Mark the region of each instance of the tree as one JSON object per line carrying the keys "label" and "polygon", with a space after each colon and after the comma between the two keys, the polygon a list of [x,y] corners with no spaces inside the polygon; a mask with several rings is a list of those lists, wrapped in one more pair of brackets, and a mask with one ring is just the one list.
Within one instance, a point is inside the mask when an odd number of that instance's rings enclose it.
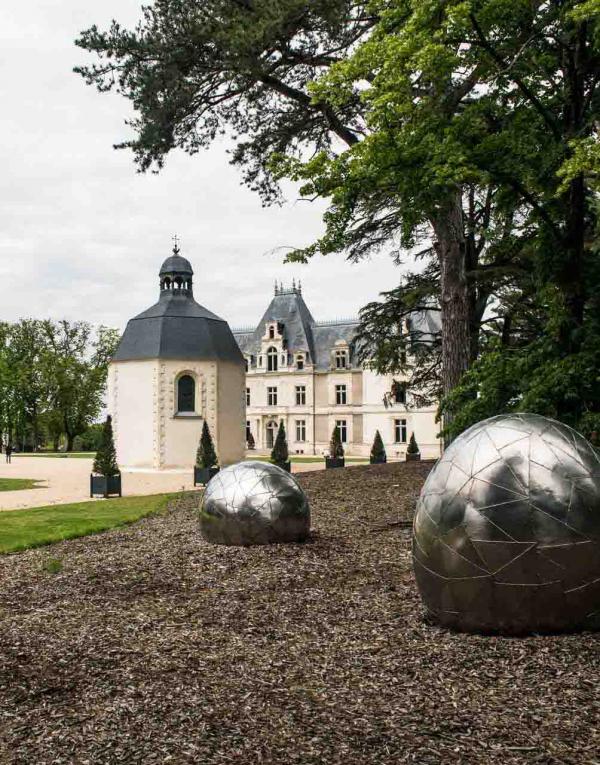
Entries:
{"label": "tree", "polygon": [[196,456],[196,466],[202,468],[208,469],[214,467],[218,464],[218,459],[208,424],[204,419],[200,441]]}
{"label": "tree", "polygon": [[279,425],[277,436],[271,453],[271,461],[277,465],[286,465],[289,459],[289,451],[284,423],[282,420]]}
{"label": "tree", "polygon": [[407,454],[419,454],[420,452],[415,436],[413,431],[411,435],[407,449]]}
{"label": "tree", "polygon": [[382,439],[379,430],[376,430],[374,439],[370,454],[371,460],[378,462],[385,462],[387,457]]}
{"label": "tree", "polygon": [[343,445],[341,439],[339,428],[335,426],[332,433],[329,447],[330,457],[338,459],[344,457],[344,450]]}
{"label": "tree", "polygon": [[41,362],[45,379],[49,380],[51,406],[59,414],[67,441],[67,451],[72,451],[74,438],[85,432],[98,416],[102,408],[107,376],[108,362],[118,344],[118,332],[102,327],[95,334],[90,324],[83,322],[54,321],[47,320],[42,323],[47,345]]}
{"label": "tree", "polygon": [[107,478],[118,475],[120,472],[118,464],[113,434],[112,419],[110,415],[108,415],[103,427],[101,441],[93,463],[93,473]]}
{"label": "tree", "polygon": [[247,441],[247,445],[248,449],[252,449],[251,450],[255,448],[255,440],[253,435],[250,431],[248,434]]}

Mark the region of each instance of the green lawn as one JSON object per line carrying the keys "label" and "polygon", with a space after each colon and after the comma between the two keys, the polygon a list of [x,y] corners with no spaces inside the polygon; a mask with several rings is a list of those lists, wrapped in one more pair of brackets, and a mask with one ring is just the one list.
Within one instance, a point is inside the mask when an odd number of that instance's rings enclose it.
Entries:
{"label": "green lawn", "polygon": [[21,453],[13,453],[13,457],[26,457],[65,458],[88,459],[92,459],[96,456],[94,452],[73,452],[69,453],[59,452],[25,452]]}
{"label": "green lawn", "polygon": [[0,553],[14,552],[63,540],[92,534],[130,523],[148,515],[162,511],[167,507],[169,500],[178,495],[171,494],[160,494],[112,499],[0,512]]}
{"label": "green lawn", "polygon": [[0,478],[0,492],[39,488],[40,481],[35,479],[15,478]]}

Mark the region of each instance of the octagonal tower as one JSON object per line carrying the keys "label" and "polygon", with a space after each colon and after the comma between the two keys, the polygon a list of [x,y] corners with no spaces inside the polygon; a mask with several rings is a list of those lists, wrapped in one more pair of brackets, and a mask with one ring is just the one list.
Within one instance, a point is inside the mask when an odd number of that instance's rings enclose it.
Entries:
{"label": "octagonal tower", "polygon": [[197,303],[193,296],[193,270],[189,261],[181,256],[177,244],[171,256],[165,260],[159,272],[160,294],[156,304],[129,321],[109,368],[108,389],[108,411],[112,414],[118,458],[122,467],[160,469],[189,468],[193,465],[204,419],[208,421],[221,464],[226,465],[243,459],[245,446],[245,362],[227,322]]}

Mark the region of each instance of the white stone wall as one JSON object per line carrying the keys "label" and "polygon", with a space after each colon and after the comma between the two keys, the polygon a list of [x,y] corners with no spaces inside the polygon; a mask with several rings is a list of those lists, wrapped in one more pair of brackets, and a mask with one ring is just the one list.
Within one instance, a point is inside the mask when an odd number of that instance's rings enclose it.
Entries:
{"label": "white stone wall", "polygon": [[[241,460],[244,455],[244,424],[245,420],[244,371],[241,365],[171,360],[162,360],[114,362],[110,365],[108,409],[115,422],[117,456],[121,467],[162,469],[189,468],[193,466],[204,419],[207,419],[221,464],[225,465]],[[177,380],[184,374],[192,375],[196,384],[195,414],[177,414]]]}
{"label": "white stone wall", "polygon": [[[330,436],[336,421],[345,419],[347,423],[347,442],[344,449],[349,456],[369,456],[375,433],[379,428],[389,458],[404,458],[410,433],[414,431],[423,459],[438,458],[441,453],[440,441],[437,437],[439,427],[435,420],[436,407],[421,409],[412,408],[409,393],[408,406],[393,403],[387,408],[383,405],[384,395],[391,390],[392,376],[380,376],[369,370],[334,370],[314,373],[312,369],[300,372],[289,369],[271,373],[253,370],[246,375],[246,386],[250,388],[251,402],[246,415],[259,452],[268,450],[265,430],[268,422],[285,423],[290,453],[322,454],[328,450]],[[395,419],[406,419],[407,443],[395,443]],[[306,442],[297,443],[295,422],[298,418],[306,420]],[[348,404],[337,406],[335,385],[346,384]],[[306,385],[306,406],[295,406],[295,389],[297,385]],[[278,388],[278,403],[275,407],[267,405],[267,388],[272,386]],[[363,419],[360,437],[355,432],[356,416]],[[315,440],[316,431],[327,436]],[[355,384],[357,374],[361,376],[360,385]]]}

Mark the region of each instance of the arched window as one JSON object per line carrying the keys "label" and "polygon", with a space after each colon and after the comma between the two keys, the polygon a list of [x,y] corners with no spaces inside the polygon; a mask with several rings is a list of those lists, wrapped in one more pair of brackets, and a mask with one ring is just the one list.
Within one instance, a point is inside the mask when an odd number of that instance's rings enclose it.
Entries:
{"label": "arched window", "polygon": [[278,370],[278,353],[276,348],[270,347],[267,351],[267,371],[271,372]]}
{"label": "arched window", "polygon": [[193,377],[189,375],[182,375],[179,379],[177,385],[177,396],[178,404],[177,409],[178,413],[184,413],[195,412],[195,382]]}
{"label": "arched window", "polygon": [[276,422],[268,422],[266,429],[266,448],[272,449],[274,445],[278,426]]}

